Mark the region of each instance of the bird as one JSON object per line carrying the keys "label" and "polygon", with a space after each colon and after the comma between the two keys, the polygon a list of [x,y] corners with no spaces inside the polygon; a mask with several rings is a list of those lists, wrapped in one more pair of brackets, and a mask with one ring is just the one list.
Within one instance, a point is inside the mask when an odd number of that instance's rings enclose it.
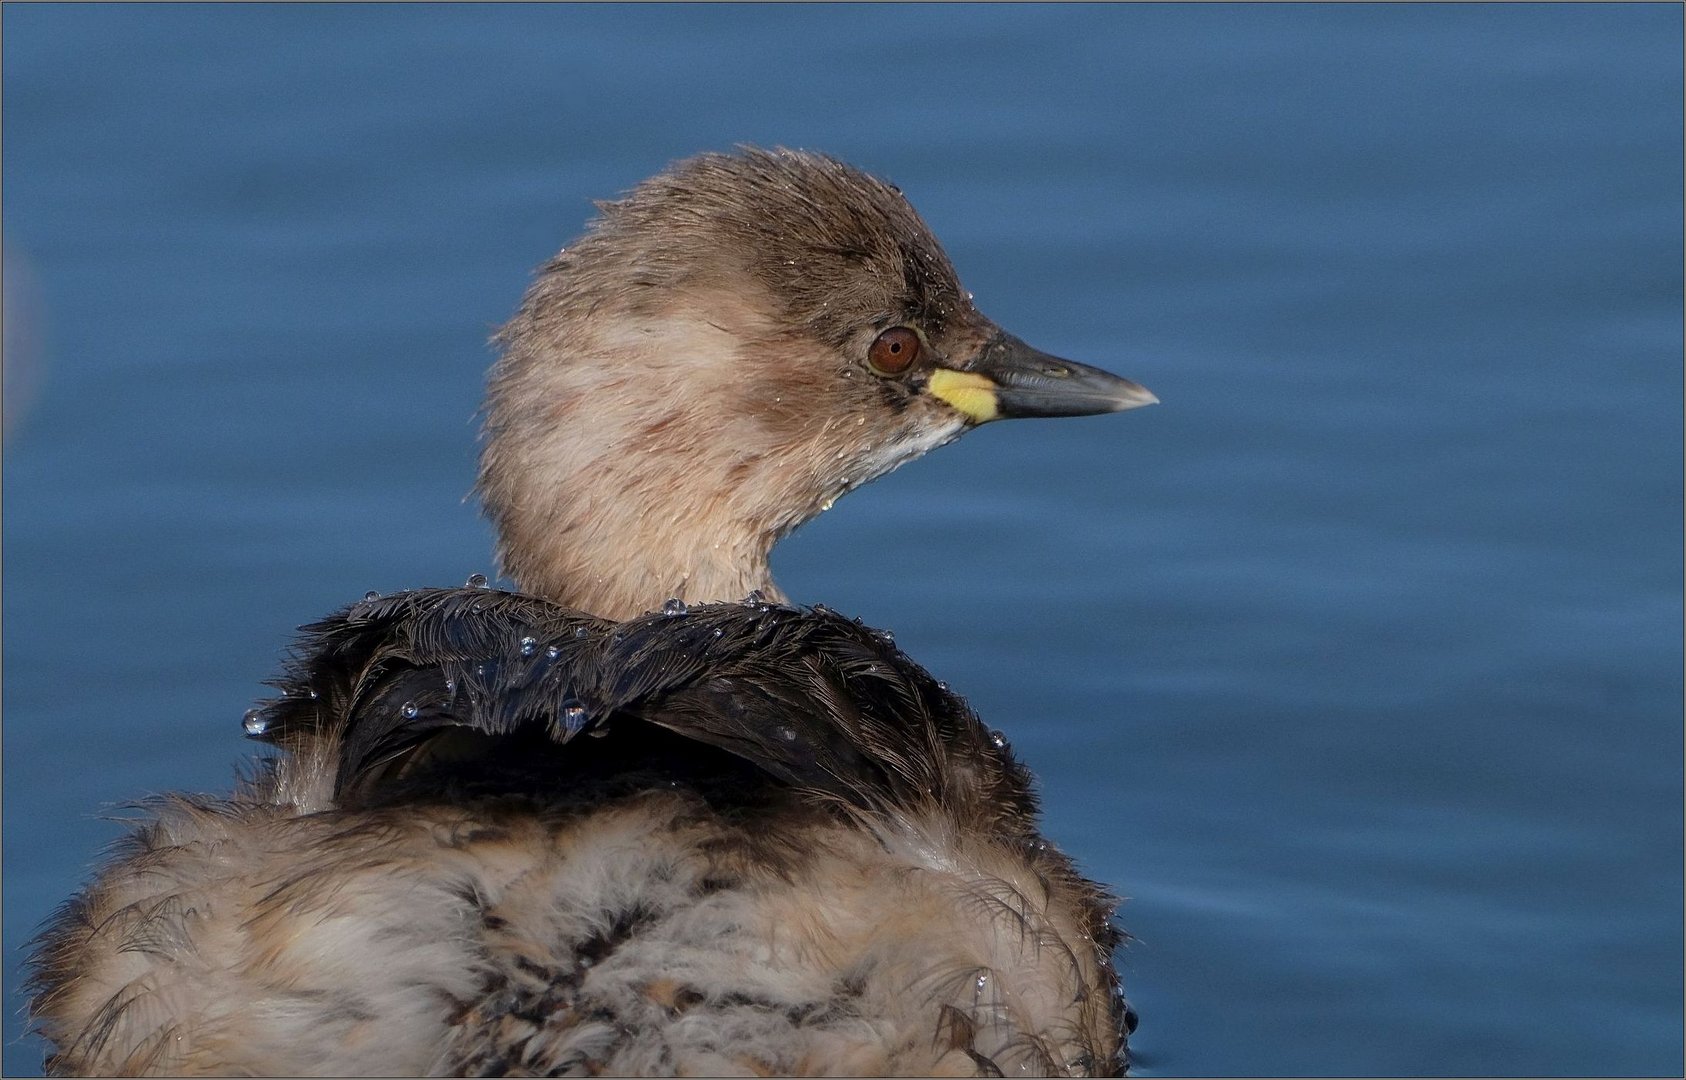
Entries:
{"label": "bird", "polygon": [[476,575],[463,586],[367,595],[305,628],[244,732],[268,747],[229,796],[156,795],[90,882],[59,910],[33,945],[30,1011],[53,1075],[1109,1075],[1125,1070],[1133,1017],[1115,975],[1116,898],[1041,833],[1032,776],[1001,733],[879,631],[824,606],[795,606],[768,570],[772,546],[848,492],[988,421],[1112,413],[1158,400],[1137,382],[1036,350],[980,313],[933,233],[896,186],[816,151],[742,147],[680,160],[600,208],[584,235],[540,268],[514,316],[495,334],[477,486],[509,589]]}

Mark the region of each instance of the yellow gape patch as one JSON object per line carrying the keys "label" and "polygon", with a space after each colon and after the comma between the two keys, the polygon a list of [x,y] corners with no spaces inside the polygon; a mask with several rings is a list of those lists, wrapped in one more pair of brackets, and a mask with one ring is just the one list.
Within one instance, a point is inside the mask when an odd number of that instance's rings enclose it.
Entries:
{"label": "yellow gape patch", "polygon": [[929,376],[928,387],[932,394],[968,416],[976,423],[988,422],[1000,416],[994,381],[978,374],[938,368]]}

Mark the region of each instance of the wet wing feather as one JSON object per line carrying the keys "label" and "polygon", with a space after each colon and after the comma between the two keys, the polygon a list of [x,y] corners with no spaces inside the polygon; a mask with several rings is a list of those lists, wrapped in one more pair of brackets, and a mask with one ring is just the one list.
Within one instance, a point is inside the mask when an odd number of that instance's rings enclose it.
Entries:
{"label": "wet wing feather", "polygon": [[764,604],[715,604],[616,623],[571,611],[534,597],[488,589],[417,590],[363,601],[308,627],[276,687],[282,691],[262,712],[265,741],[296,751],[314,739],[338,740],[340,793],[364,786],[442,732],[461,728],[494,737],[537,728],[559,744],[610,725],[645,722],[731,753],[785,784],[826,793],[867,809],[942,796],[953,778],[947,764],[957,756],[984,759],[1008,804],[1028,808],[1030,797],[1023,773],[964,704],[879,634],[823,608],[804,610]]}

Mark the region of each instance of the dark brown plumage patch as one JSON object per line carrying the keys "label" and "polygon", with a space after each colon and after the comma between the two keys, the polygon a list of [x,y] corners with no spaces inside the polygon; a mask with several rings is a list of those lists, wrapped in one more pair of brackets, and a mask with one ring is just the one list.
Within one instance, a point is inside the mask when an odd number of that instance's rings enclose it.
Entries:
{"label": "dark brown plumage patch", "polygon": [[973,816],[988,833],[1028,839],[1034,835],[1035,802],[1028,773],[967,707],[880,634],[821,607],[806,611],[768,604],[720,604],[614,623],[557,607],[538,598],[484,588],[412,591],[357,604],[308,628],[293,663],[275,684],[284,694],[263,708],[263,740],[297,751],[309,740],[331,738],[339,743],[338,797],[347,805],[367,800],[396,779],[441,736],[460,729],[495,738],[521,736],[592,751],[577,739],[644,723],[733,755],[773,783],[836,799],[858,810],[906,809],[936,802]]}

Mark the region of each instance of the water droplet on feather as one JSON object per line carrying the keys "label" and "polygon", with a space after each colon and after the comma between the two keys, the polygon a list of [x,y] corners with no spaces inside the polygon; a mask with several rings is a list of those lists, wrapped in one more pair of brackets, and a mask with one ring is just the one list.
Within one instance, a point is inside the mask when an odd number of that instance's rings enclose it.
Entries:
{"label": "water droplet on feather", "polygon": [[589,717],[586,709],[580,704],[576,702],[564,703],[559,718],[565,733],[565,738],[578,734],[589,722]]}

